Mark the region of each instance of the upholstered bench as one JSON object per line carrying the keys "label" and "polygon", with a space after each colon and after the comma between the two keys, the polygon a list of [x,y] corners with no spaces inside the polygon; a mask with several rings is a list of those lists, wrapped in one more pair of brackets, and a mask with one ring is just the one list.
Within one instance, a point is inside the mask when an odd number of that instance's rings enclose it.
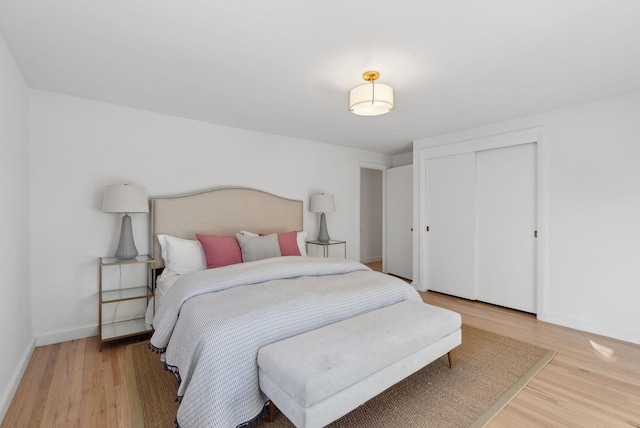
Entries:
{"label": "upholstered bench", "polygon": [[449,352],[449,366],[453,364],[450,351],[461,343],[461,316],[455,312],[415,301],[405,301],[265,346],[258,351],[259,386],[271,401],[270,419],[273,420],[274,404],[298,427],[322,427],[344,415],[401,380]]}

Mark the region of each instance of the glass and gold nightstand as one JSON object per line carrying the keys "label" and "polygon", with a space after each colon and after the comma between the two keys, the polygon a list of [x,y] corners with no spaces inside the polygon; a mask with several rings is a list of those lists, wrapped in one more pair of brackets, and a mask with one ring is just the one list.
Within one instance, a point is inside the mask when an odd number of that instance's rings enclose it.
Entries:
{"label": "glass and gold nightstand", "polygon": [[327,242],[325,242],[314,240],[306,241],[306,246],[307,254],[309,255],[310,246],[315,247],[315,251],[314,255],[318,257],[318,247],[322,247],[322,257],[328,257],[332,256],[331,253],[331,247],[343,245],[343,250],[344,258],[346,258],[346,241],[335,240],[331,240]]}
{"label": "glass and gold nightstand", "polygon": [[145,314],[148,303],[152,296],[155,282],[155,260],[148,256],[144,255],[131,260],[120,260],[114,257],[100,257],[99,262],[99,335],[100,351],[104,342],[147,333],[151,331],[150,327],[145,323]]}

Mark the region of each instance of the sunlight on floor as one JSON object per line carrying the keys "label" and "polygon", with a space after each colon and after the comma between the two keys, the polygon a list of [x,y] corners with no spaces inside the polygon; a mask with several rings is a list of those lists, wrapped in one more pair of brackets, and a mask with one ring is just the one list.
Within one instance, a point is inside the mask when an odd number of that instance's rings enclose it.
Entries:
{"label": "sunlight on floor", "polygon": [[599,344],[590,339],[589,342],[597,355],[606,361],[612,362],[618,360],[614,355],[614,351],[610,348]]}

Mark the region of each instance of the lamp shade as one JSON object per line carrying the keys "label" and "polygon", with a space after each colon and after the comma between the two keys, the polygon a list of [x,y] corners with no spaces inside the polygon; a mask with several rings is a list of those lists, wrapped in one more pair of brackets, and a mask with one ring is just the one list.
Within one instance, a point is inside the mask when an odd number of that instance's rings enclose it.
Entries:
{"label": "lamp shade", "polygon": [[103,207],[102,211],[106,213],[149,213],[149,206],[145,187],[123,184],[121,185],[111,185],[105,186],[103,198]]}
{"label": "lamp shade", "polygon": [[349,109],[355,114],[363,116],[374,116],[383,114],[391,111],[394,107],[394,89],[387,85],[372,82],[366,84],[360,85],[352,89],[349,93]]}
{"label": "lamp shade", "polygon": [[312,212],[318,213],[335,212],[335,205],[334,196],[331,194],[320,193],[311,196],[310,206],[309,210]]}

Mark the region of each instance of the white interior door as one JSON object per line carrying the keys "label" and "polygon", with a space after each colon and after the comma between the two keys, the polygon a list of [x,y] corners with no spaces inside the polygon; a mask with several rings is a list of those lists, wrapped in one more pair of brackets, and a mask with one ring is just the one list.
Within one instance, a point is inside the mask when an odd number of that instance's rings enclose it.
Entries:
{"label": "white interior door", "polygon": [[429,231],[420,231],[426,235],[425,273],[427,289],[475,300],[475,254],[476,226],[475,153],[474,152],[425,160],[426,222]]}
{"label": "white interior door", "polygon": [[386,271],[391,274],[412,280],[413,272],[413,165],[404,166],[388,169],[386,179],[387,183],[386,212]]}
{"label": "white interior door", "polygon": [[537,211],[536,144],[532,143],[476,152],[477,224],[477,300],[534,313],[536,312],[536,240],[535,236]]}

